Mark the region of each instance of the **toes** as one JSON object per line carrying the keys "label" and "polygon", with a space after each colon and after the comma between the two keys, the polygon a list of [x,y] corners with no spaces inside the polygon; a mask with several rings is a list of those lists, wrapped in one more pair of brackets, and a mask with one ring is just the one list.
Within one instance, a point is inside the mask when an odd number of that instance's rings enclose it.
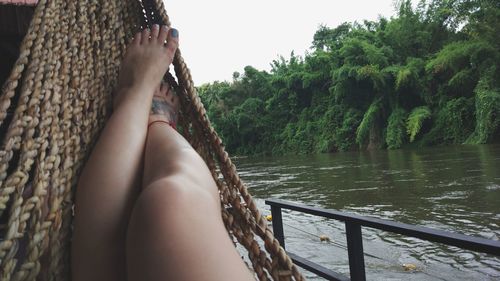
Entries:
{"label": "toes", "polygon": [[132,42],[133,45],[137,45],[140,44],[141,40],[141,32],[137,32],[134,36]]}
{"label": "toes", "polygon": [[167,50],[169,57],[173,57],[177,49],[179,40],[179,34],[177,29],[173,28],[169,30],[167,41]]}
{"label": "toes", "polygon": [[164,44],[167,39],[168,34],[168,30],[169,30],[167,26],[166,25],[162,25],[160,30],[159,33],[158,38],[158,42]]}
{"label": "toes", "polygon": [[156,41],[158,37],[159,33],[159,29],[160,29],[158,24],[154,24],[152,27],[151,35],[151,39],[152,41]]}
{"label": "toes", "polygon": [[145,43],[149,42],[150,34],[150,30],[147,28],[146,28],[142,31],[141,38],[141,44],[145,44]]}

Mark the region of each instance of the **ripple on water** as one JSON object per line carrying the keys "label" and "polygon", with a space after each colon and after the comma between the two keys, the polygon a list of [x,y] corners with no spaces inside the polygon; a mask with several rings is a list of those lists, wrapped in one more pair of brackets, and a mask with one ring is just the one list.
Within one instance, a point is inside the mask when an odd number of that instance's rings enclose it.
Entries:
{"label": "ripple on water", "polygon": [[419,181],[419,179],[415,179],[410,178],[406,179],[400,179],[394,181],[396,182],[415,182]]}
{"label": "ripple on water", "polygon": [[340,166],[324,167],[317,168],[317,170],[323,171],[324,170],[334,170],[347,168],[346,166],[340,165]]}
{"label": "ripple on water", "polygon": [[487,188],[485,189],[493,191],[494,190],[500,190],[500,185],[496,184],[492,184],[485,187]]}
{"label": "ripple on water", "polygon": [[243,172],[239,172],[239,175],[243,177],[265,177],[271,175],[267,172],[261,171],[241,171]]}
{"label": "ripple on water", "polygon": [[469,191],[449,191],[451,192],[447,192],[440,196],[432,197],[428,197],[427,200],[431,201],[450,200],[456,200],[465,199],[468,197]]}
{"label": "ripple on water", "polygon": [[362,188],[358,188],[344,189],[340,189],[334,190],[337,192],[348,192],[361,191],[372,190],[376,190],[380,188],[377,187],[366,187]]}

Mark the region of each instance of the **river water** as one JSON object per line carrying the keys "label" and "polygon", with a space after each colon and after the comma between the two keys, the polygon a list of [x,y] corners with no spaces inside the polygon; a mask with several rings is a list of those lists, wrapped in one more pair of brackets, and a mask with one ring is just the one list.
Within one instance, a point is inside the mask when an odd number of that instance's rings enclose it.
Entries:
{"label": "river water", "polygon": [[[263,203],[266,198],[276,198],[326,208],[424,226],[496,240],[500,240],[500,145],[485,145],[467,146],[463,145],[402,150],[340,153],[308,156],[264,157],[242,157],[234,159],[240,175],[255,198],[264,215],[270,214],[269,207]],[[367,280],[500,280],[500,258],[468,251],[363,227],[363,238]],[[348,276],[349,272],[344,227],[343,223],[285,210],[283,216],[287,250]],[[416,270],[405,271],[402,264],[416,264]],[[320,242],[319,235],[325,235],[331,238],[329,242]],[[310,280],[323,280],[310,273],[304,273]]]}

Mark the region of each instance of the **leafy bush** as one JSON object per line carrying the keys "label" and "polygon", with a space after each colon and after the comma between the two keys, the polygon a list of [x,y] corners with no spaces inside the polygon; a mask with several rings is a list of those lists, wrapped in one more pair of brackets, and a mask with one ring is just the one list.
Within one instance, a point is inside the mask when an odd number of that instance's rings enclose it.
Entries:
{"label": "leafy bush", "polygon": [[389,149],[397,149],[401,147],[404,143],[407,138],[406,131],[405,133],[406,125],[405,121],[407,117],[407,113],[404,109],[400,108],[396,108],[391,114],[388,120],[387,130],[386,135],[386,143]]}
{"label": "leafy bush", "polygon": [[335,138],[335,142],[337,147],[339,151],[345,151],[353,149],[354,145],[356,142],[356,128],[358,128],[363,116],[361,112],[357,110],[353,109],[349,109],[346,113],[341,127],[337,133]]}
{"label": "leafy bush", "polygon": [[410,142],[414,141],[416,136],[420,131],[421,127],[422,129],[423,122],[431,117],[431,111],[428,106],[421,106],[413,109],[409,115],[408,119],[407,120],[407,134],[408,134],[410,138]]}
{"label": "leafy bush", "polygon": [[429,145],[433,144],[446,143],[459,144],[464,142],[471,134],[474,130],[475,123],[474,114],[474,99],[462,97],[461,98],[453,99],[447,102],[444,107],[439,110],[433,128],[423,137],[423,144]]}
{"label": "leafy bush", "polygon": [[475,90],[476,127],[474,132],[467,141],[467,143],[477,144],[486,143],[493,140],[499,132],[500,126],[500,88],[492,88],[490,78],[482,78],[478,84]]}
{"label": "leafy bush", "polygon": [[378,99],[373,102],[365,113],[361,122],[356,131],[356,142],[360,145],[362,145],[366,140],[369,135],[370,131],[370,130],[377,120],[378,115],[379,115],[382,108],[380,99]]}

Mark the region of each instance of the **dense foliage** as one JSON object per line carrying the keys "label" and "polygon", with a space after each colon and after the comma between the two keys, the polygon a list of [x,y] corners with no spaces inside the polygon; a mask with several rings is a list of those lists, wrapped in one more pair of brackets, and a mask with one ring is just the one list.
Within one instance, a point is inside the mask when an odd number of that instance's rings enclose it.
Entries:
{"label": "dense foliage", "polygon": [[395,149],[407,145],[428,145],[458,143],[487,143],[500,141],[500,2],[493,0],[440,0],[422,1],[414,8],[409,0],[399,2],[397,16],[391,19],[381,18],[377,21],[366,21],[362,23],[345,23],[335,28],[320,26],[313,38],[312,51],[303,58],[293,54],[287,59],[281,57],[273,62],[270,73],[247,66],[242,74],[235,71],[232,82],[218,82],[202,85],[198,90],[207,108],[208,115],[230,151],[241,154],[268,153],[307,153],[379,148]]}

